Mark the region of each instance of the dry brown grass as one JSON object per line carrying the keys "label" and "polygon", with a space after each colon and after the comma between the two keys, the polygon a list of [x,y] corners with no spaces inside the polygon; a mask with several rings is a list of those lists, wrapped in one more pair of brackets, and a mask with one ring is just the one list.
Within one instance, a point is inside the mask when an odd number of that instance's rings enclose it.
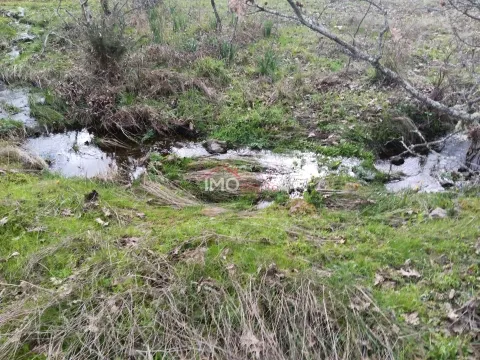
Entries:
{"label": "dry brown grass", "polygon": [[35,155],[29,153],[16,146],[10,145],[6,145],[0,148],[0,158],[3,162],[10,163],[10,162],[17,163],[21,163],[26,169],[37,170],[43,170],[48,169],[48,164],[41,158]]}
{"label": "dry brown grass", "polygon": [[[390,321],[390,317],[379,310],[368,293],[362,289],[333,289],[307,277],[289,278],[273,265],[259,271],[258,275],[242,279],[236,276],[233,268],[229,267],[229,275],[221,282],[201,275],[202,271],[193,264],[180,273],[165,258],[154,255],[151,251],[134,248],[123,265],[103,263],[78,271],[53,289],[48,289],[26,282],[16,285],[2,285],[8,305],[0,309],[0,350],[3,358],[13,358],[28,343],[27,355],[40,354],[51,359],[98,359],[131,358],[146,359],[159,358],[182,359],[338,359],[394,359],[402,344],[399,329]],[[110,291],[97,285],[98,276],[113,278],[117,291]],[[193,249],[178,256],[192,253]]]}

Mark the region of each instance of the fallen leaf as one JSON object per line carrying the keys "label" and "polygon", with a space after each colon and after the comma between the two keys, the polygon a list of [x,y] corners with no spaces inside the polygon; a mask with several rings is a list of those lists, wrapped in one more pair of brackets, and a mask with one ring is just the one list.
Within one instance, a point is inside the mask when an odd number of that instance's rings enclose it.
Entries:
{"label": "fallen leaf", "polygon": [[3,217],[5,218],[0,219],[0,226],[1,226],[5,225],[8,221],[8,217]]}
{"label": "fallen leaf", "polygon": [[404,314],[403,316],[406,322],[407,323],[413,325],[419,325],[420,322],[417,311],[409,314]]}
{"label": "fallen leaf", "polygon": [[139,212],[140,213],[136,213],[136,216],[141,219],[143,219],[147,216],[143,213]]}
{"label": "fallen leaf", "polygon": [[104,227],[108,226],[109,224],[109,223],[104,221],[100,218],[95,219],[95,221],[100,225]]}
{"label": "fallen leaf", "polygon": [[18,252],[14,252],[8,256],[6,260],[8,261],[10,259],[18,256],[21,254]]}
{"label": "fallen leaf", "polygon": [[449,299],[452,300],[455,296],[455,290],[453,289],[452,288],[449,294]]}
{"label": "fallen leaf", "polygon": [[378,274],[375,274],[375,278],[374,285],[376,286],[383,283],[385,280],[385,279],[382,275]]}
{"label": "fallen leaf", "polygon": [[108,218],[112,216],[111,211],[107,208],[103,207],[105,208],[102,208],[102,211],[105,217]]}
{"label": "fallen leaf", "polygon": [[69,217],[74,216],[74,215],[71,210],[67,208],[68,209],[64,209],[61,211],[61,215],[65,217]]}

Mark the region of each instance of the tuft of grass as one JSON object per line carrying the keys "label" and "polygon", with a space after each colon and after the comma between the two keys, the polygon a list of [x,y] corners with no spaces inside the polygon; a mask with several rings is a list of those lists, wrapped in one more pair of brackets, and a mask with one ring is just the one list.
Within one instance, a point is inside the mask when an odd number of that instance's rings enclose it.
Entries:
{"label": "tuft of grass", "polygon": [[25,133],[24,125],[21,122],[9,119],[0,119],[0,138],[4,139],[7,138],[15,138],[23,136]]}
{"label": "tuft of grass", "polygon": [[160,44],[164,42],[164,19],[159,10],[159,8],[154,6],[148,12],[148,18],[150,29],[153,35],[153,43]]}
{"label": "tuft of grass", "polygon": [[277,71],[279,67],[279,61],[273,50],[269,49],[264,53],[263,57],[259,58],[257,62],[258,73],[262,75],[267,76],[273,77]]}
{"label": "tuft of grass", "polygon": [[275,23],[271,20],[267,20],[263,25],[263,35],[266,39],[267,38],[271,37],[274,24]]}
{"label": "tuft of grass", "polygon": [[236,45],[232,42],[226,41],[222,41],[219,46],[220,58],[226,62],[228,64],[232,64],[233,61],[235,57],[237,50]]}

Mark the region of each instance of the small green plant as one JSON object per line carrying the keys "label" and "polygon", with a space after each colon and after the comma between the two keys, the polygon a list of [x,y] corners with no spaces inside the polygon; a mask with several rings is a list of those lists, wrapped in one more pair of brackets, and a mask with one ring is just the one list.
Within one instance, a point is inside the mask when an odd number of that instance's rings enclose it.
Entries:
{"label": "small green plant", "polygon": [[224,41],[220,44],[220,56],[227,64],[231,64],[233,61],[235,57],[237,49],[235,45],[232,42]]}
{"label": "small green plant", "polygon": [[149,23],[153,36],[153,42],[159,44],[164,42],[164,37],[163,32],[164,20],[160,13],[159,12],[157,7],[154,7],[149,11],[148,16]]}
{"label": "small green plant", "polygon": [[20,113],[21,111],[22,110],[13,105],[9,104],[5,102],[0,102],[0,109],[3,109],[6,113],[10,115],[14,115]]}
{"label": "small green plant", "polygon": [[198,44],[197,40],[193,38],[186,39],[183,45],[184,50],[188,52],[193,52],[197,51],[198,45]]}
{"label": "small green plant", "polygon": [[315,188],[316,182],[312,181],[312,182],[308,184],[307,189],[304,194],[304,200],[313,205],[318,209],[324,206],[324,200],[322,194],[318,192]]}
{"label": "small green plant", "polygon": [[273,26],[274,24],[272,20],[268,20],[264,23],[263,28],[263,36],[267,38],[271,36],[272,34]]}
{"label": "small green plant", "polygon": [[185,30],[187,25],[187,19],[184,14],[180,12],[174,7],[173,6],[170,10],[172,16],[173,30],[175,32],[180,32]]}
{"label": "small green plant", "polygon": [[91,23],[86,26],[86,34],[90,47],[85,51],[92,53],[99,66],[103,70],[110,70],[115,69],[120,61],[127,52],[131,44],[131,40],[127,34],[127,26],[124,13],[115,6],[115,11],[111,13],[108,17],[103,17],[94,18]]}
{"label": "small green plant", "polygon": [[156,134],[156,133],[153,129],[149,129],[144,135],[141,140],[142,143],[146,143],[154,139]]}
{"label": "small green plant", "polygon": [[24,132],[24,128],[22,123],[21,122],[9,119],[0,119],[0,139],[3,138],[8,138],[21,136]]}
{"label": "small green plant", "polygon": [[273,50],[270,49],[265,52],[264,56],[259,59],[258,62],[258,71],[261,75],[268,76],[273,76],[278,69],[278,59],[273,51]]}

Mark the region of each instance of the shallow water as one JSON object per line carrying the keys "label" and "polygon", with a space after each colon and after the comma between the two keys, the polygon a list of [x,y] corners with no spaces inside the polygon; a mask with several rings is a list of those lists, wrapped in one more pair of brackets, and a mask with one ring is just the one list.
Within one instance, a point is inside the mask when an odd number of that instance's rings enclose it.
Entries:
{"label": "shallow water", "polygon": [[442,150],[438,152],[432,152],[424,158],[416,157],[406,158],[404,164],[400,166],[390,166],[390,161],[378,161],[375,166],[380,171],[387,173],[399,173],[403,174],[400,180],[392,181],[386,184],[387,190],[394,192],[411,189],[421,192],[441,192],[446,190],[441,184],[452,183],[457,189],[470,184],[461,178],[457,181],[452,182],[452,174],[458,173],[459,168],[465,163],[466,154],[470,145],[470,142],[466,135],[454,135],[447,139]]}
{"label": "shallow water", "polygon": [[[225,154],[211,155],[204,149],[201,143],[191,143],[177,144],[170,149],[172,153],[180,157],[187,158],[207,158],[219,160],[242,160],[251,162],[259,165],[264,170],[256,176],[262,181],[261,190],[283,191],[287,191],[293,194],[302,194],[309,182],[313,178],[324,178],[330,174],[344,173],[354,177],[353,168],[360,164],[360,160],[348,158],[329,158],[321,156],[311,152],[304,152],[296,151],[286,154],[280,154],[265,150],[253,150],[245,148],[234,150],[230,150]],[[339,165],[334,171],[327,165],[333,161],[338,163]]]}
{"label": "shallow water", "polygon": [[[29,90],[24,88],[10,89],[6,87],[2,87],[0,83],[0,119],[6,118],[21,122],[27,127],[32,128],[38,126],[37,122],[34,118],[30,116],[29,95]],[[3,109],[1,104],[7,104],[13,106],[19,110],[19,112],[15,114],[9,114]]]}
{"label": "shallow water", "polygon": [[121,171],[127,175],[132,180],[139,177],[145,170],[142,166],[139,166],[135,156],[127,154],[125,151],[105,151],[91,143],[95,137],[86,130],[81,131],[72,131],[60,134],[46,135],[35,138],[28,139],[23,146],[26,150],[43,158],[51,164],[50,169],[67,177],[84,177],[88,178],[97,177],[107,177]]}

